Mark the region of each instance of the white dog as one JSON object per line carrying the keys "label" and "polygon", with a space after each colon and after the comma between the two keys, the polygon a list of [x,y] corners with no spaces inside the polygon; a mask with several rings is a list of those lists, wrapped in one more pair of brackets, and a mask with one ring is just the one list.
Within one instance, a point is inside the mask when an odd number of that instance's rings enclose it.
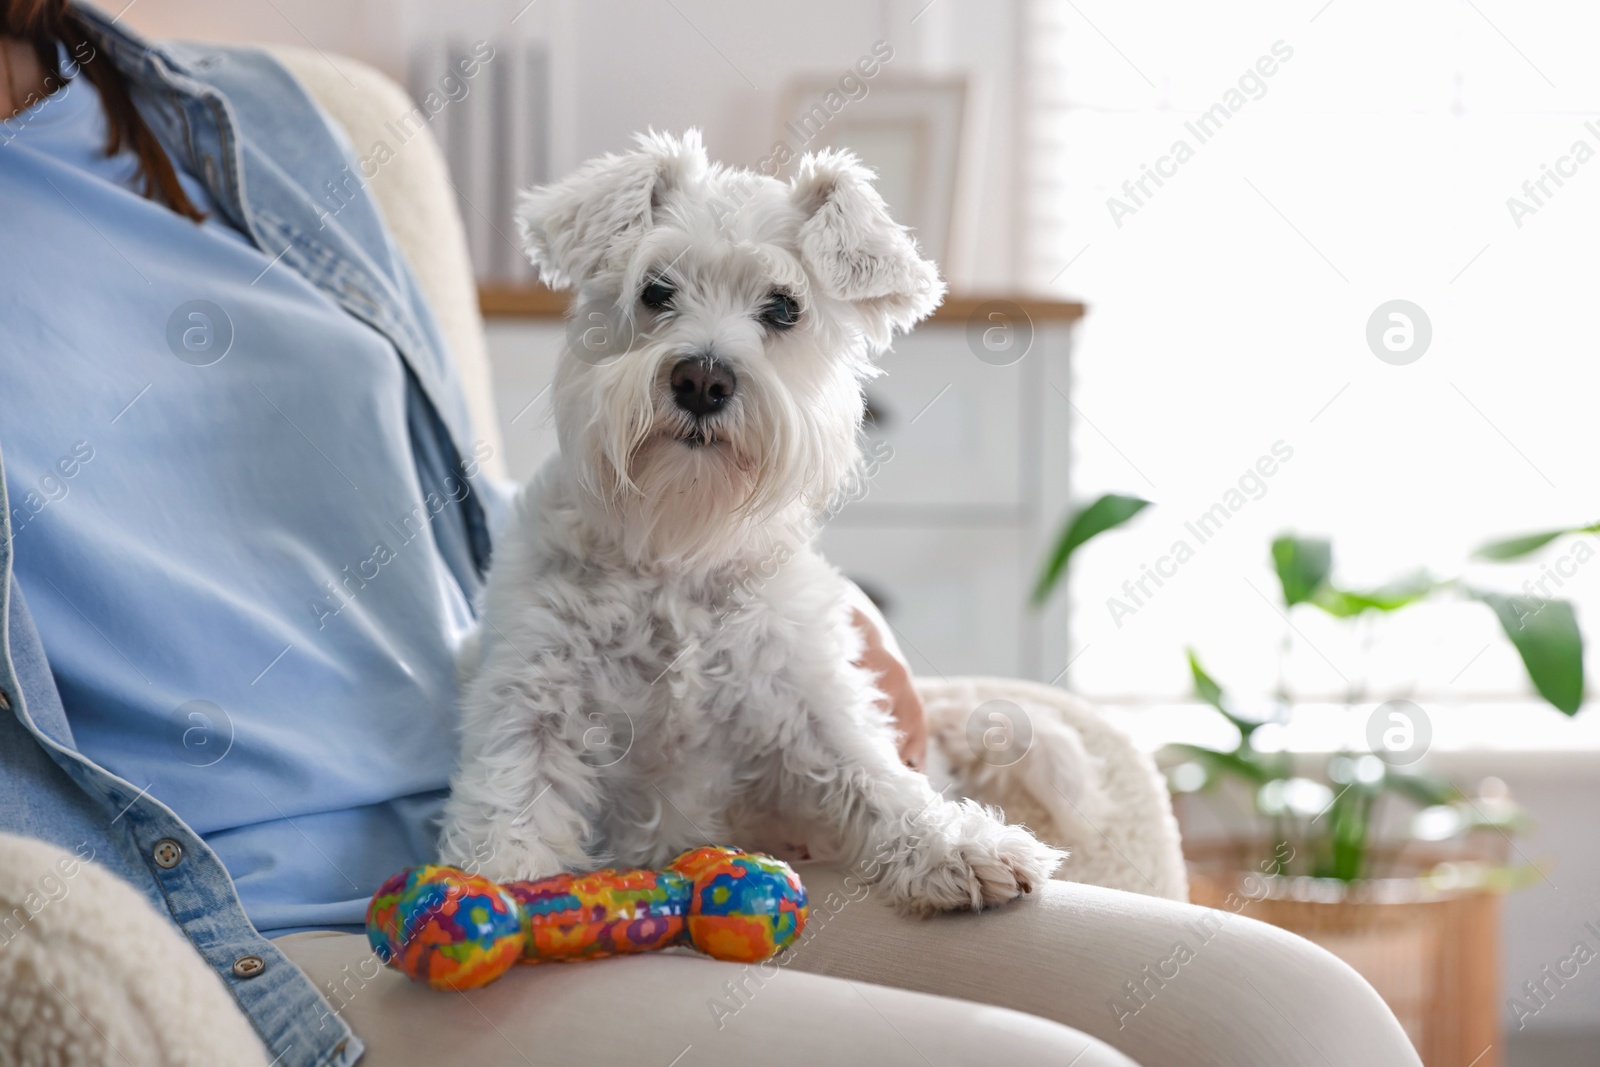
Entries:
{"label": "white dog", "polygon": [[862,642],[850,619],[850,584],[811,547],[820,517],[857,471],[864,382],[876,373],[871,359],[941,302],[945,285],[873,188],[871,173],[842,151],[804,157],[792,182],[708,164],[697,131],[683,136],[641,135],[636,151],[591,161],[566,180],[525,193],[518,218],[530,257],[550,285],[578,287],[577,314],[552,393],[560,450],[524,491],[496,552],[483,607],[483,627],[464,661],[462,751],[441,839],[442,860],[506,880],[607,865],[658,867],[685,848],[711,843],[756,847],[803,841],[812,854],[867,865],[898,907],[919,914],[1000,904],[1048,880],[1064,855],[974,802],[947,799],[902,763],[872,675],[854,666]]}

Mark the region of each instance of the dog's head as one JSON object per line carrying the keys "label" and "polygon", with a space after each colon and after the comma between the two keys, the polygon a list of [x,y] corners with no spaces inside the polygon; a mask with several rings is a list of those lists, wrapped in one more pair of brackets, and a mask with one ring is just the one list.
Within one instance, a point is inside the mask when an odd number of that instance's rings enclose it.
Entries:
{"label": "dog's head", "polygon": [[905,230],[891,219],[868,171],[847,153],[828,151],[803,157],[791,182],[708,163],[697,130],[682,136],[640,135],[636,151],[593,160],[562,181],[524,193],[517,216],[529,257],[549,285],[578,289],[565,353],[555,382],[554,405],[562,457],[590,502],[635,560],[694,563],[726,558],[743,550],[773,519],[801,522],[827,505],[858,461],[863,385],[896,329],[907,329],[939,304],[945,285]]}

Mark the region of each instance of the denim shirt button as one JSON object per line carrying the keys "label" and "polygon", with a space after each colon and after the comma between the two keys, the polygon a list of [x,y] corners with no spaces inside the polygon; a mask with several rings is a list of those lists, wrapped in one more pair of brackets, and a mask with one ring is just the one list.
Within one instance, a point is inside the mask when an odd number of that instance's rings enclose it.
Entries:
{"label": "denim shirt button", "polygon": [[233,963],[232,968],[234,975],[240,978],[252,978],[263,972],[265,968],[265,961],[257,955],[246,955],[239,958]]}
{"label": "denim shirt button", "polygon": [[170,838],[165,838],[157,842],[152,851],[152,856],[156,865],[164,870],[169,870],[177,866],[182,859],[183,849],[179,842]]}

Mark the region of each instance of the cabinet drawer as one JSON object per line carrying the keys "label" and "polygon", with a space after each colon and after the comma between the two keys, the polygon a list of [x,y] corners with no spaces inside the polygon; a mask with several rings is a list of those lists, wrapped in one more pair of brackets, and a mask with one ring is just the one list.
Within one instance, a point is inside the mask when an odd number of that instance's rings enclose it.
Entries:
{"label": "cabinet drawer", "polygon": [[894,452],[874,477],[860,507],[908,505],[1017,507],[1022,501],[1023,392],[1038,352],[1010,366],[996,366],[979,360],[969,348],[965,329],[952,325],[926,325],[899,341],[880,361],[885,374],[867,385],[867,394],[878,420],[866,430],[870,441],[884,440]]}
{"label": "cabinet drawer", "polygon": [[1025,590],[1021,570],[1020,531],[1014,529],[930,527],[876,528],[833,526],[824,531],[819,546],[829,560],[880,600],[915,673],[944,675],[977,674],[1016,676],[1023,673]]}

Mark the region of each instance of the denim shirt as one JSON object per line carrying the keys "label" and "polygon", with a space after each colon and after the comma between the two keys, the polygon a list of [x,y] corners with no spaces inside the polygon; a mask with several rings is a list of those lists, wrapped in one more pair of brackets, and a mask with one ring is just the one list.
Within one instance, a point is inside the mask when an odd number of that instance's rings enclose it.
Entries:
{"label": "denim shirt", "polygon": [[[393,344],[424,401],[415,417],[430,423],[417,461],[420,473],[465,469],[471,435],[465,404],[443,340],[372,199],[360,195],[332,215],[317,197],[332,159],[358,169],[354,156],[303,90],[277,62],[259,51],[192,45],[148,45],[85,7],[96,48],[126,76],[136,106],[176,164],[202,181],[216,211],[269,256],[296,272]],[[0,481],[0,829],[46,840],[94,860],[128,881],[176,924],[246,1012],[275,1063],[289,1067],[354,1063],[363,1047],[315,988],[247,919],[225,866],[202,838],[160,800],[79,753],[46,656],[13,570],[12,503]],[[441,545],[469,593],[487,565],[490,540],[480,492],[472,491],[460,501],[461,536]]]}

